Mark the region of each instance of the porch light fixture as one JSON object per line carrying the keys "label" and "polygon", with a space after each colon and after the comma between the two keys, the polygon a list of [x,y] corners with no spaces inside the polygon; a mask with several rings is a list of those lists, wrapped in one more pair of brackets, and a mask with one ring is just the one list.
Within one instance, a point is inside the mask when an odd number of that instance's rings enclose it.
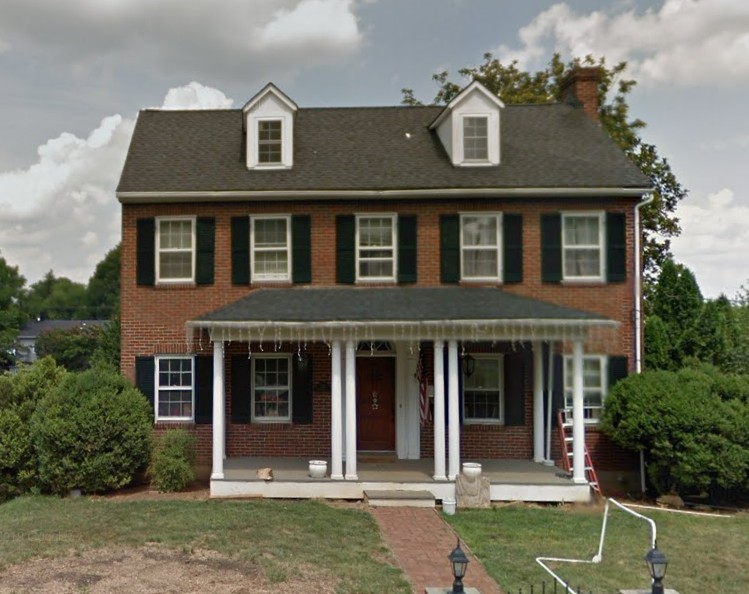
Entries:
{"label": "porch light fixture", "polygon": [[652,580],[652,585],[651,594],[664,594],[664,588],[662,582],[666,572],[668,561],[665,555],[655,546],[645,555],[644,559],[647,565]]}
{"label": "porch light fixture", "polygon": [[471,377],[475,370],[475,358],[467,352],[463,358],[463,371],[466,377]]}
{"label": "porch light fixture", "polygon": [[456,546],[448,556],[452,567],[452,571],[454,578],[452,589],[449,594],[464,594],[464,589],[462,580],[465,575],[469,560],[461,548],[459,538],[458,538]]}

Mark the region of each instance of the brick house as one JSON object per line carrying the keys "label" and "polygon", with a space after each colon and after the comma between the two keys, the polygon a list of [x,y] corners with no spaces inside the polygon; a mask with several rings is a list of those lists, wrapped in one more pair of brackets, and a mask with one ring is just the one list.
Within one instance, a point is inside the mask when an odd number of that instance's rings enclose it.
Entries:
{"label": "brick house", "polygon": [[[334,108],[301,108],[271,83],[240,109],[189,111],[144,110],[140,113],[117,192],[122,208],[122,371],[152,400],[157,430],[180,423],[197,433],[200,460],[211,465],[212,494],[223,494],[230,461],[250,457],[318,457],[329,461],[329,485],[360,482],[358,463],[371,452],[387,453],[395,460],[429,460],[428,487],[441,494],[459,472],[462,460],[523,460],[542,463],[558,457],[551,411],[564,406],[573,411],[573,484],[587,485],[583,454],[586,442],[598,467],[615,470],[633,463],[596,429],[602,403],[611,384],[640,365],[640,272],[638,216],[651,182],[627,159],[597,123],[597,70],[584,67],[568,76],[565,103],[540,105],[506,105],[475,81],[446,106]],[[235,484],[230,494],[247,493]]]}

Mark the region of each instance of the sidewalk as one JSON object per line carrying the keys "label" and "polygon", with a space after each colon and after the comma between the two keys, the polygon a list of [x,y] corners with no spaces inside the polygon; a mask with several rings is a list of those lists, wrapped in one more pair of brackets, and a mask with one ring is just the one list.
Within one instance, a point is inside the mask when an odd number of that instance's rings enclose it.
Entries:
{"label": "sidewalk", "polygon": [[[369,511],[377,522],[383,535],[383,539],[389,547],[411,584],[415,594],[424,594],[426,586],[443,587],[452,587],[453,578],[448,557],[456,544],[458,538],[451,528],[440,516],[440,512],[434,509],[417,508],[375,507]],[[498,586],[461,541],[461,546],[470,560],[464,582],[464,586],[476,588],[483,594],[503,594]]]}

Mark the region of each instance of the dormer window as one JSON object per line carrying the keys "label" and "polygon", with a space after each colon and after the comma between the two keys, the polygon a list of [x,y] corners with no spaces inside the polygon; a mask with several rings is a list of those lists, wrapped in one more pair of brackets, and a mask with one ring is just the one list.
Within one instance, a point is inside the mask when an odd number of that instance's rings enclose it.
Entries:
{"label": "dormer window", "polygon": [[488,118],[485,116],[468,116],[463,118],[463,140],[464,160],[469,161],[486,161],[488,158]]}
{"label": "dormer window", "polygon": [[262,120],[258,121],[258,164],[278,164],[282,163],[282,120]]}
{"label": "dormer window", "polygon": [[291,168],[293,164],[294,119],[298,106],[274,85],[270,82],[266,87],[251,99],[243,108],[244,124],[246,136],[246,166],[252,170],[274,170]]}

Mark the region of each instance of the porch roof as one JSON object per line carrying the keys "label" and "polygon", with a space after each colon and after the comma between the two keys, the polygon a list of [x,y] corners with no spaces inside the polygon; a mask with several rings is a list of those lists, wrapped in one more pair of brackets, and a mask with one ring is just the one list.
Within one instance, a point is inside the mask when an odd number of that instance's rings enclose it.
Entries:
{"label": "porch roof", "polygon": [[257,289],[240,299],[187,323],[188,331],[207,328],[214,338],[226,340],[299,340],[304,332],[304,339],[351,338],[361,339],[481,339],[552,339],[583,338],[592,327],[617,327],[618,323],[600,315],[514,294],[495,288],[461,287],[403,288],[325,288]]}

